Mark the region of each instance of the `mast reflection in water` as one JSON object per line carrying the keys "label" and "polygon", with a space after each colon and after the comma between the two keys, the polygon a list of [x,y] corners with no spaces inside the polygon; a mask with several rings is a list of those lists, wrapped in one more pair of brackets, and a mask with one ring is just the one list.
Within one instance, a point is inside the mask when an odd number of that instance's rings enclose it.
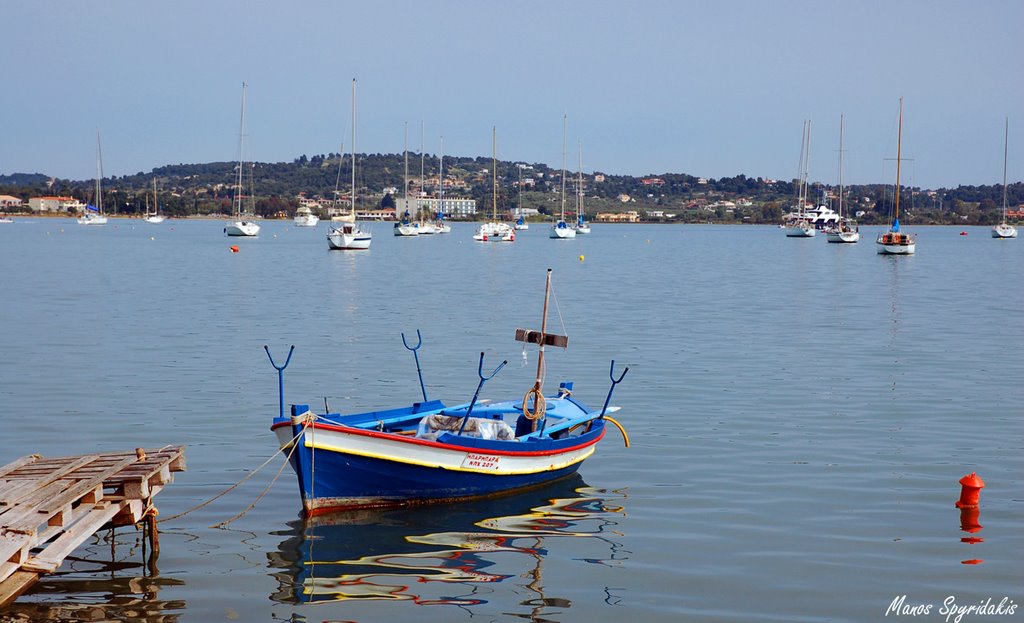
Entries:
{"label": "mast reflection in water", "polygon": [[[568,599],[545,596],[540,574],[549,547],[557,547],[556,538],[591,539],[597,557],[582,558],[586,563],[614,565],[628,557],[618,541],[617,522],[624,513],[624,493],[589,488],[578,473],[549,486],[512,495],[456,504],[362,511],[320,516],[294,521],[276,553],[269,554],[271,568],[278,568],[279,589],[270,598],[283,603],[305,603],[354,600],[409,600],[421,605],[445,604],[466,607],[488,603],[481,585],[518,579],[527,580],[522,586],[536,596],[521,603],[533,609],[527,616],[536,616],[538,608],[568,606]],[[463,585],[459,595],[434,595],[435,590],[451,591],[451,584]],[[516,574],[501,573],[511,565]]]}

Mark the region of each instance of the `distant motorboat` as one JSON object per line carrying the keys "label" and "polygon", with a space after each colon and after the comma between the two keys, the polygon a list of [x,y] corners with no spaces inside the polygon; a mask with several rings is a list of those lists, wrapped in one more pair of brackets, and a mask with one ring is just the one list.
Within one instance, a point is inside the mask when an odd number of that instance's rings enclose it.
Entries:
{"label": "distant motorboat", "polygon": [[313,213],[309,207],[305,206],[300,206],[296,211],[293,221],[295,227],[315,227],[319,222],[319,216]]}
{"label": "distant motorboat", "polygon": [[11,223],[15,222],[10,218],[5,216],[1,216],[3,217],[0,217],[0,223]]}

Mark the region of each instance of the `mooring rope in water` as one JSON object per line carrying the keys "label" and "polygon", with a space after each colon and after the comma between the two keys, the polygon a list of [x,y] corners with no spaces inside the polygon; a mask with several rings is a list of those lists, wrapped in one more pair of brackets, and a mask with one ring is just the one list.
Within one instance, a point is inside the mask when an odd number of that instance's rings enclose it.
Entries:
{"label": "mooring rope in water", "polygon": [[[158,520],[158,523],[162,523],[182,517],[206,506],[232,491],[244,483],[274,460],[281,451],[278,450],[262,464],[233,485],[211,498],[180,513]],[[286,465],[297,447],[296,441],[304,434],[307,427],[313,422],[307,419],[303,424],[302,430],[291,439],[292,449],[288,454],[282,468]],[[248,509],[241,514],[243,514],[252,508]],[[238,517],[228,520],[232,521]],[[260,498],[267,492],[265,491]],[[282,473],[279,471],[278,476]],[[275,476],[274,481],[278,478]],[[259,498],[255,501],[258,502]]]}
{"label": "mooring rope in water", "polygon": [[623,426],[610,416],[605,415],[602,419],[609,421],[617,427],[622,435],[624,440],[625,447],[630,447],[630,444],[628,436]]}

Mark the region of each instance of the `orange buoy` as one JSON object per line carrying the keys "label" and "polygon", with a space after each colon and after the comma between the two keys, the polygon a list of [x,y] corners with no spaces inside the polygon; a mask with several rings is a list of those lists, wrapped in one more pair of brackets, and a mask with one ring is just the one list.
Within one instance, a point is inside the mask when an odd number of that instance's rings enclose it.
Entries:
{"label": "orange buoy", "polygon": [[237,245],[233,245],[230,247],[230,251],[233,253],[238,253],[240,249],[239,248]]}
{"label": "orange buoy", "polygon": [[965,506],[960,509],[961,514],[960,519],[960,524],[961,530],[970,534],[976,533],[981,531],[983,527],[979,522],[979,517],[980,511],[978,506]]}
{"label": "orange buoy", "polygon": [[967,560],[961,561],[961,564],[970,565],[975,565],[980,564],[984,562],[982,559],[969,559],[971,560]]}
{"label": "orange buoy", "polygon": [[957,508],[976,507],[979,501],[980,490],[986,486],[981,478],[977,476],[976,472],[972,472],[959,480],[962,487],[960,498],[955,504]]}

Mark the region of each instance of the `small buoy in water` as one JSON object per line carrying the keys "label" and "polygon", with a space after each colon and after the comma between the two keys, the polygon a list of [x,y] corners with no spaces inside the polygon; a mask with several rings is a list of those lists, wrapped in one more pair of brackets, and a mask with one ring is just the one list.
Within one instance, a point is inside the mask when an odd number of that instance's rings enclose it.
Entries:
{"label": "small buoy in water", "polygon": [[581,254],[580,256],[579,254],[579,261],[582,262],[585,260],[585,256]]}
{"label": "small buoy in water", "polygon": [[972,472],[959,480],[962,487],[960,498],[955,504],[956,508],[974,507],[978,506],[980,490],[986,486],[981,478],[977,476],[976,472]]}
{"label": "small buoy in water", "polygon": [[968,234],[968,232],[966,231],[961,231],[959,235],[962,236],[967,236]]}
{"label": "small buoy in water", "polygon": [[275,234],[274,233],[273,238],[277,238],[277,234]]}
{"label": "small buoy in water", "polygon": [[238,246],[234,245],[233,244],[230,248],[230,251],[233,253],[238,253],[240,249],[239,248]]}
{"label": "small buoy in water", "polygon": [[154,236],[150,236],[149,240],[150,239],[151,240],[155,240],[155,237]]}

